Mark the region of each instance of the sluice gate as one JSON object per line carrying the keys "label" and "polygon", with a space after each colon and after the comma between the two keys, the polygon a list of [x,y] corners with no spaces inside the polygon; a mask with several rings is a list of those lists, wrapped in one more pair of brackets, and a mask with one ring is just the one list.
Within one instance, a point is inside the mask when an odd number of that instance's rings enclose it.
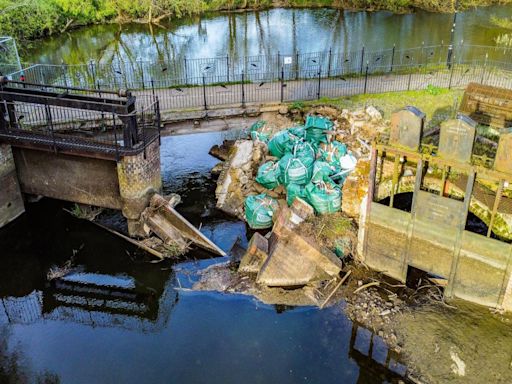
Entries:
{"label": "sluice gate", "polygon": [[[369,192],[362,228],[364,232],[363,259],[369,266],[405,283],[410,266],[446,280],[445,297],[456,297],[488,306],[512,310],[512,193],[510,186],[512,179],[511,130],[505,128],[501,130],[499,143],[495,160],[474,154],[476,123],[465,115],[459,115],[454,119],[442,123],[438,147],[421,145],[425,115],[416,109],[410,107],[394,114],[389,143],[375,145],[372,151]],[[398,195],[405,192],[412,193],[412,200],[407,204],[397,204]],[[486,223],[480,227],[472,225],[471,220]]]}

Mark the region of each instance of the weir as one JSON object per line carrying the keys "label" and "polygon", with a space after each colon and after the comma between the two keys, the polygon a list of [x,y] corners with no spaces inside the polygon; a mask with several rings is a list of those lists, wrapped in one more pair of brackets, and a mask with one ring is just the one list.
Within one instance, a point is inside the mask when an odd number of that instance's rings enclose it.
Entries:
{"label": "weir", "polygon": [[[509,129],[502,129],[496,159],[491,166],[473,153],[476,123],[464,114],[442,123],[438,147],[428,149],[421,145],[424,114],[414,109],[406,109],[395,114],[388,144],[376,144],[373,149],[370,170],[370,181],[367,204],[363,211],[361,228],[363,241],[362,259],[369,266],[405,283],[411,266],[426,272],[432,276],[445,281],[445,296],[457,297],[484,305],[512,310],[512,264],[511,203],[509,186],[512,181],[512,162]],[[487,224],[488,230],[483,234],[473,233],[468,226],[468,215],[470,211]],[[405,208],[395,206],[395,195],[408,191],[413,193],[411,207]],[[385,205],[381,200],[387,194],[388,198]],[[410,180],[404,183],[403,178]]]}

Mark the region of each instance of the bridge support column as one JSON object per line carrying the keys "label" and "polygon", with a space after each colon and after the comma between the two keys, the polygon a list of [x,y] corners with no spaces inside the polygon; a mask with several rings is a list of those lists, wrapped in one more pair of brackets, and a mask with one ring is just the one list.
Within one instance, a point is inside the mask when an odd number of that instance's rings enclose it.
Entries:
{"label": "bridge support column", "polygon": [[6,144],[0,144],[0,228],[4,226],[19,216],[25,211],[24,204],[19,184],[12,152],[11,147]]}
{"label": "bridge support column", "polygon": [[162,188],[160,164],[160,147],[158,141],[155,141],[146,148],[146,151],[134,156],[125,156],[117,163],[117,170],[119,182],[119,186],[122,203],[122,213],[127,218],[129,234],[135,237],[143,237],[144,235],[140,221],[140,216],[142,212],[149,204],[149,200],[154,193],[160,193]]}

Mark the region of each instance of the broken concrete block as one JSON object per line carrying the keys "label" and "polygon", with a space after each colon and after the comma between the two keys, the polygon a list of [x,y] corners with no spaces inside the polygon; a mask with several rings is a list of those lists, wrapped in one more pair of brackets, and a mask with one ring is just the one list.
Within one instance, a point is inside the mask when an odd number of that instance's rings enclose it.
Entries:
{"label": "broken concrete block", "polygon": [[267,238],[256,232],[253,236],[250,241],[246,252],[242,258],[239,267],[239,272],[248,273],[258,273],[266,260],[268,256],[268,242]]}
{"label": "broken concrete block", "polygon": [[[299,224],[303,221],[308,219],[309,218],[314,216],[314,208],[304,200],[297,196],[291,206],[291,209],[293,213],[301,219],[301,221],[295,224]],[[296,221],[296,219],[294,220],[291,221]]]}
{"label": "broken concrete block", "polygon": [[209,154],[214,157],[222,161],[224,161],[228,159],[231,147],[233,146],[234,142],[233,140],[224,140],[224,142],[219,146],[220,145],[215,145],[210,149]]}
{"label": "broken concrete block", "polygon": [[[244,187],[242,180],[248,180],[252,179],[253,151],[254,145],[252,140],[237,140],[230,151],[230,157],[226,162],[218,180],[216,191],[217,203],[217,208],[229,214],[244,220],[244,205],[245,197],[242,191]],[[249,172],[244,172],[244,168],[249,169]]]}
{"label": "broken concrete block", "polygon": [[273,247],[272,251],[257,276],[257,283],[268,286],[278,286],[282,287],[303,286],[315,281],[326,280],[339,275],[341,271],[342,265],[341,261],[329,250],[319,248],[317,244],[295,232],[284,225],[281,229],[281,235]]}

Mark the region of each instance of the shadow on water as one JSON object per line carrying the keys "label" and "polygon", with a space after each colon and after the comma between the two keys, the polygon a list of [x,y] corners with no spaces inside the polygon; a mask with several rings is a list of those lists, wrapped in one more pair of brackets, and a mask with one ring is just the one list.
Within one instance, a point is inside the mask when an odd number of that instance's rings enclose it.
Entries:
{"label": "shadow on water", "polygon": [[[46,199],[28,206],[27,214],[0,231],[2,262],[0,273],[0,381],[10,383],[113,383],[298,383],[386,383],[404,380],[405,367],[399,363],[399,357],[388,351],[381,339],[354,324],[337,308],[321,310],[310,307],[297,308],[265,305],[251,297],[210,292],[193,292],[181,289],[191,286],[198,277],[197,270],[226,259],[211,259],[178,263],[152,263],[130,245],[89,223],[74,218],[61,210],[63,203]],[[222,142],[226,133],[164,138],[161,145],[165,191],[181,193],[184,201],[178,208],[188,217],[203,223],[202,230],[227,251],[238,237],[247,242],[245,224],[224,216],[214,209],[213,192],[215,184],[208,171],[215,162],[207,153],[210,146]],[[191,251],[190,258],[204,257]]]}

